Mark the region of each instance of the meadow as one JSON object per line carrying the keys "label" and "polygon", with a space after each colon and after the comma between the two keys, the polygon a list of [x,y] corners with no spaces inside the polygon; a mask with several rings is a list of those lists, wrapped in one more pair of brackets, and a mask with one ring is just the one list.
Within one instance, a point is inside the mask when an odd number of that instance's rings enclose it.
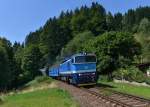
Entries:
{"label": "meadow", "polygon": [[99,83],[107,86],[111,89],[117,91],[129,94],[138,96],[143,97],[149,99],[150,99],[150,87],[143,86],[139,86],[133,85],[126,83],[117,83],[113,82],[99,81]]}
{"label": "meadow", "polygon": [[54,88],[50,89],[38,90],[37,91],[21,94],[17,94],[10,96],[8,96],[4,97],[4,101],[0,106],[1,107],[78,107],[78,104],[74,101],[73,101],[71,96],[65,91],[60,89]]}
{"label": "meadow", "polygon": [[37,77],[33,80],[26,84],[22,89],[17,91],[18,92],[9,92],[13,94],[9,94],[9,93],[6,95],[0,96],[0,107],[79,107],[78,103],[74,101],[68,92],[64,90],[58,88],[57,85],[56,81],[48,77],[46,77],[40,76],[42,77]]}

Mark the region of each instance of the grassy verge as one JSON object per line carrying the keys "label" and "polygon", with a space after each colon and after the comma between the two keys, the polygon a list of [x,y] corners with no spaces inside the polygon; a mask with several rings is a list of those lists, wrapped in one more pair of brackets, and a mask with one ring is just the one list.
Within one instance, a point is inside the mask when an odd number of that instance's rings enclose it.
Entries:
{"label": "grassy verge", "polygon": [[13,91],[5,95],[1,96],[0,97],[0,107],[79,107],[77,103],[76,102],[72,100],[72,98],[69,94],[69,93],[63,90],[57,88],[56,81],[48,77],[42,76],[38,77],[35,78],[35,79],[28,83],[24,86],[22,87],[18,90],[13,92]]}
{"label": "grassy verge", "polygon": [[0,107],[77,107],[78,105],[72,100],[70,95],[68,94],[69,93],[60,89],[54,88],[50,89],[48,89],[40,90],[32,92],[21,94],[16,94],[11,96],[7,96],[4,98],[4,102]]}
{"label": "grassy verge", "polygon": [[102,81],[104,82],[100,81],[99,82],[101,86],[102,84],[111,89],[117,91],[129,94],[138,96],[150,99],[150,87],[138,86],[133,85],[125,83],[120,83],[108,82]]}
{"label": "grassy verge", "polygon": [[29,82],[19,89],[18,91],[23,93],[33,91],[44,89],[51,88],[56,88],[57,86],[56,85],[56,81],[49,77],[45,76],[41,76],[37,77],[33,80]]}
{"label": "grassy verge", "polygon": [[54,80],[51,78],[47,76],[41,76],[37,77],[33,80],[26,84],[25,85],[24,87],[26,88],[27,87],[37,87],[42,84],[42,85],[45,84],[51,84]]}

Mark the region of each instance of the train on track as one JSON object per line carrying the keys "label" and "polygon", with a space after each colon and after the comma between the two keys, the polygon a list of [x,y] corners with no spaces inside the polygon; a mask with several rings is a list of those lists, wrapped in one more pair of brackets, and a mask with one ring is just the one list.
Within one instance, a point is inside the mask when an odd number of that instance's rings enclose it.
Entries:
{"label": "train on track", "polygon": [[98,77],[96,69],[96,65],[97,59],[96,61],[96,56],[95,54],[87,53],[89,54],[85,53],[79,53],[74,55],[73,55],[70,57],[65,59],[63,62],[56,66],[49,69],[49,74],[48,74],[50,77],[64,81],[77,86],[81,86],[94,85],[97,83]]}

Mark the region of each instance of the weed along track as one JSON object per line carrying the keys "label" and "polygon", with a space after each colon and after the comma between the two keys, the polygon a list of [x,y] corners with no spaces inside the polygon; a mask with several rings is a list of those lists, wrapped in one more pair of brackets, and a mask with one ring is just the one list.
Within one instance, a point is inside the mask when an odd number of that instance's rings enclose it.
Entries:
{"label": "weed along track", "polygon": [[110,103],[114,103],[114,105],[124,107],[150,107],[150,100],[143,98],[132,95],[127,94],[119,92],[104,88],[96,87],[88,89],[88,92],[92,93],[97,96],[102,97],[100,98],[106,99],[106,101]]}
{"label": "weed along track", "polygon": [[150,107],[150,100],[149,100],[142,98],[126,94],[121,93],[114,91],[102,88],[96,87],[90,88],[76,87],[72,85],[68,85],[68,84],[62,82],[58,82],[58,83],[61,88],[66,90],[69,91],[72,96],[80,103],[81,107]]}

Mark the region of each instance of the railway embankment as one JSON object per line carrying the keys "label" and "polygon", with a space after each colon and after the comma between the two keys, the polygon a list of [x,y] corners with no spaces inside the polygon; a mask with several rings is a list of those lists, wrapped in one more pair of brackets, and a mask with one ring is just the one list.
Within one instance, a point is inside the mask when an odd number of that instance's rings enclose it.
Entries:
{"label": "railway embankment", "polygon": [[81,107],[113,107],[113,103],[112,105],[106,102],[110,102],[105,99],[102,99],[99,97],[91,93],[88,93],[90,92],[84,90],[84,89],[70,85],[67,84],[62,82],[58,82],[58,85],[61,89],[66,90],[73,96],[74,100],[75,100],[79,103]]}
{"label": "railway embankment", "polygon": [[80,103],[81,107],[150,107],[150,100],[140,97],[123,93],[120,93],[116,91],[110,90],[106,88],[102,87],[98,87],[98,86],[90,88],[91,87],[85,88],[77,87],[70,85],[67,84],[62,82],[58,82],[60,88],[66,90],[72,95],[74,99]]}
{"label": "railway embankment", "polygon": [[108,99],[110,99],[120,104],[124,107],[124,106],[131,107],[150,107],[150,100],[148,99],[133,95],[120,92],[109,89],[109,88],[96,87],[92,89],[97,90],[98,93],[106,97],[108,97]]}
{"label": "railway embankment", "polygon": [[[109,84],[105,84],[107,87],[105,87],[101,84],[99,84],[100,86],[99,88],[95,86],[96,87],[85,87],[87,88],[80,87],[76,87],[74,86],[60,81],[54,80],[50,78],[40,77],[41,78],[37,78],[34,80],[25,85],[25,87],[15,92],[12,92],[4,96],[3,95],[2,101],[0,104],[1,107],[16,107],[16,105],[18,105],[24,107],[23,105],[25,104],[29,107],[55,107],[149,107],[150,105],[149,103],[150,101],[142,98],[126,94],[118,93],[114,91],[112,91],[108,90],[107,91],[108,86],[115,89],[118,86],[113,86]],[[125,85],[124,87],[123,85],[124,89],[126,89]],[[132,89],[134,90],[133,86]],[[149,90],[149,87],[145,87],[148,88]],[[130,91],[129,88],[128,91]],[[44,99],[49,99],[47,100]]]}
{"label": "railway embankment", "polygon": [[66,91],[61,89],[57,86],[57,82],[54,80],[48,77],[39,77],[34,80],[30,82],[20,89],[3,94],[1,92],[0,97],[0,107],[79,107],[79,104],[73,100],[71,95]]}
{"label": "railway embankment", "polygon": [[110,81],[112,82],[104,81],[99,81],[99,86],[111,89],[112,90],[124,93],[133,95],[141,97],[148,99],[150,99],[150,87],[146,86],[138,85],[127,83],[122,82],[118,82]]}

